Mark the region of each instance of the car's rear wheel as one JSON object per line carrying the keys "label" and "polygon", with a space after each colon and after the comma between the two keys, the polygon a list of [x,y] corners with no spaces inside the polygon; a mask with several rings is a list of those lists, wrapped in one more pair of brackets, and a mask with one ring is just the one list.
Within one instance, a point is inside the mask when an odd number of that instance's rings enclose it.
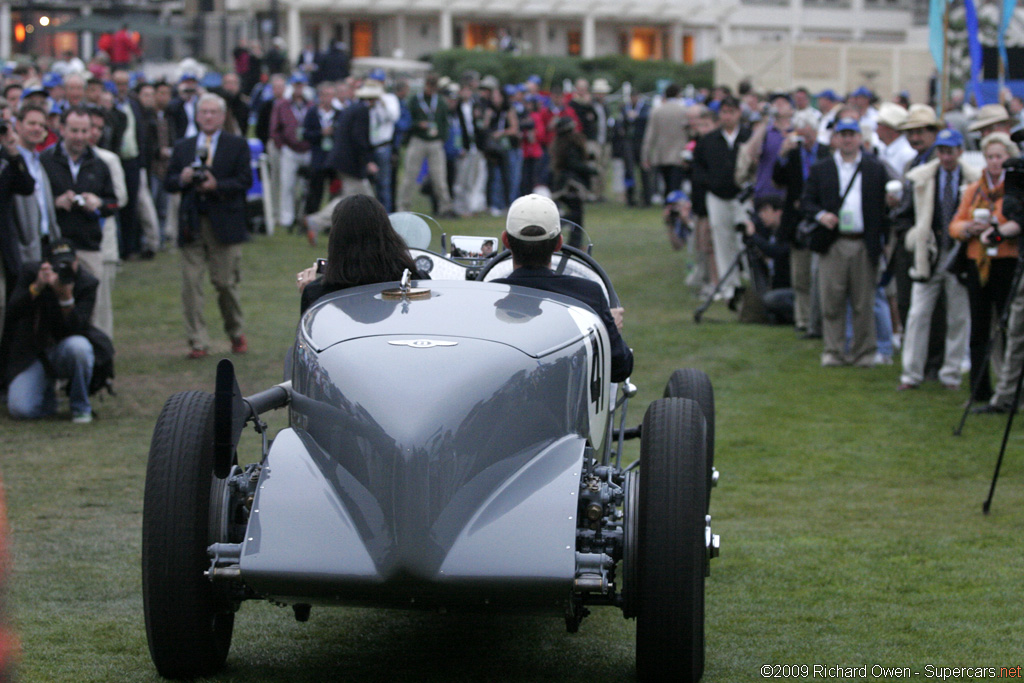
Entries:
{"label": "car's rear wheel", "polygon": [[213,394],[192,391],[175,394],[166,403],[157,421],[151,444],[146,478],[143,519],[142,571],[145,620],[150,653],[159,674],[171,678],[188,678],[212,674],[223,666],[230,647],[234,618],[234,608],[227,592],[203,576],[209,565],[206,548],[212,542],[225,540],[219,530],[227,529],[222,516],[228,514],[224,503],[226,481],[213,477]]}
{"label": "car's rear wheel", "polygon": [[705,450],[707,465],[706,469],[707,497],[709,505],[712,485],[712,470],[714,466],[715,434],[715,407],[713,387],[710,379],[706,373],[700,370],[692,368],[676,369],[669,379],[665,388],[664,397],[686,398],[695,401],[700,407],[705,419],[706,431],[706,441]]}
{"label": "car's rear wheel", "polygon": [[636,653],[637,674],[642,681],[662,680],[666,675],[677,681],[696,682],[701,678],[704,666],[704,587],[706,556],[705,531],[706,491],[705,420],[699,405],[690,399],[668,398],[652,402],[643,420],[635,545],[636,551],[635,584],[630,599],[637,616]]}

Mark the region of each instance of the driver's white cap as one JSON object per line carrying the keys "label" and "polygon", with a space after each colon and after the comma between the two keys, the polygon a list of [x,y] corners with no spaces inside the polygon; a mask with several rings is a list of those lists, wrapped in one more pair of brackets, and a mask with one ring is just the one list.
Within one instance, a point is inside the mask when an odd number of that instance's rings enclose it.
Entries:
{"label": "driver's white cap", "polygon": [[[516,199],[509,208],[506,223],[506,230],[509,235],[517,239],[525,241],[541,241],[551,239],[559,235],[561,231],[561,221],[559,212],[555,202],[551,199],[538,194],[529,194]],[[536,226],[543,229],[543,233],[539,235],[523,235],[522,231],[529,226]]]}

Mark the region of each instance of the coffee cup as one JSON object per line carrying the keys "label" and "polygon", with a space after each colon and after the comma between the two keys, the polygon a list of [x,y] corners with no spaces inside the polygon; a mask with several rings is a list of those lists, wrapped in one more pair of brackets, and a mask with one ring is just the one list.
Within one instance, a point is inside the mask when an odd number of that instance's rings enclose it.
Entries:
{"label": "coffee cup", "polygon": [[887,182],[885,187],[887,194],[895,199],[901,199],[903,194],[903,182],[894,179]]}

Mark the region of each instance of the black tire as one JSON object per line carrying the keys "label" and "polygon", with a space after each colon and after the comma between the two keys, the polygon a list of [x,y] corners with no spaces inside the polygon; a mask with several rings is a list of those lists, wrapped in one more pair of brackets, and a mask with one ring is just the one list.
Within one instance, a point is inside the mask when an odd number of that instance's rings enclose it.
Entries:
{"label": "black tire", "polygon": [[706,554],[704,531],[706,503],[704,443],[705,420],[697,403],[689,399],[667,398],[653,402],[644,417],[640,460],[636,579],[633,601],[637,613],[636,664],[640,681],[662,680],[667,676],[682,683],[695,683],[700,680],[704,667],[704,589]]}
{"label": "black tire", "polygon": [[[181,392],[168,399],[157,421],[151,444],[145,487],[142,550],[142,573],[145,620],[150,653],[159,675],[170,678],[191,678],[213,674],[223,667],[230,647],[234,618],[234,608],[224,588],[215,585],[202,575],[209,565],[206,549],[211,542],[225,540],[213,537],[222,525],[211,519],[211,497],[222,496],[226,482],[213,477],[213,395],[205,392]],[[223,505],[214,504],[215,514],[222,514]]]}
{"label": "black tire", "polygon": [[707,465],[706,472],[708,504],[710,503],[712,475],[714,464],[715,436],[715,407],[713,387],[710,379],[706,373],[697,369],[688,368],[675,370],[665,386],[664,397],[686,398],[695,401],[700,407],[705,419],[706,431],[706,441],[705,450]]}

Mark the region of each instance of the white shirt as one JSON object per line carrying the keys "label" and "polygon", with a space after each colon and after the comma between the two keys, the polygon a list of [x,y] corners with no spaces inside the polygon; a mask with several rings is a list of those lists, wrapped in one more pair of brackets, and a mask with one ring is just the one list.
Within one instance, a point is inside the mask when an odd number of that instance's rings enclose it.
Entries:
{"label": "white shirt", "polygon": [[391,93],[385,93],[375,102],[370,111],[370,145],[375,146],[390,142],[394,136],[394,127],[401,114],[400,104],[397,96]]}
{"label": "white shirt", "polygon": [[734,148],[735,142],[741,129],[740,126],[737,126],[732,133],[727,132],[724,128],[720,129],[722,134],[724,137],[730,150]]}
{"label": "white shirt", "polygon": [[39,160],[39,153],[25,148],[19,145],[18,149],[23,158],[25,159],[28,170],[34,179],[36,184],[36,189],[34,194],[40,210],[41,219],[39,231],[41,235],[50,235],[49,222],[49,213],[47,205],[48,200],[52,200],[52,197],[48,198],[43,190],[44,187],[43,178],[44,171]]}
{"label": "white shirt", "polygon": [[183,106],[188,122],[184,136],[185,138],[198,134],[198,128],[195,122],[195,111],[197,98],[193,98],[193,99],[186,101]]}
{"label": "white shirt", "polygon": [[879,157],[888,164],[895,171],[902,176],[903,170],[909,161],[917,157],[917,152],[912,148],[904,135],[901,135],[890,144],[886,145],[879,140],[880,150]]}
{"label": "white shirt", "polygon": [[[862,205],[862,173],[857,173],[841,207],[839,211],[840,222],[839,227],[840,232],[848,234],[864,233],[864,225]],[[838,169],[840,198],[850,184],[856,170],[861,162],[862,156],[860,151],[852,162],[845,162],[839,151],[835,151],[833,157]]]}

